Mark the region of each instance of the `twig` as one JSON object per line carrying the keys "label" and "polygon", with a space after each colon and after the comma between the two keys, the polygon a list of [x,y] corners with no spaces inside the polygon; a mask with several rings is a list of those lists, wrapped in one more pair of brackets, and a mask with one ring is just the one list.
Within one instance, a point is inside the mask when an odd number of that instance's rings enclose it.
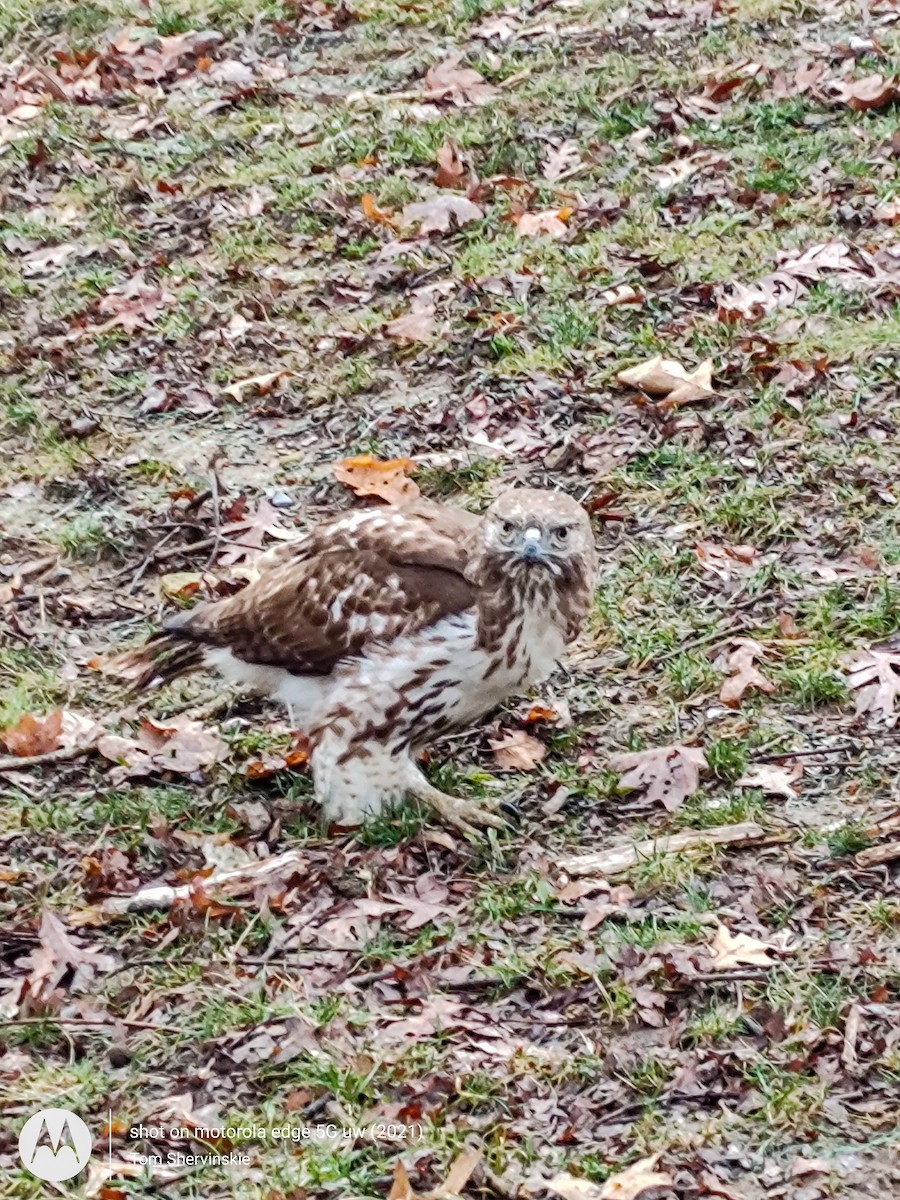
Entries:
{"label": "twig", "polygon": [[751,755],[753,760],[759,762],[775,762],[793,758],[810,757],[854,750],[856,747],[854,743],[846,743],[828,747],[810,748],[758,755]]}
{"label": "twig", "polygon": [[94,742],[86,745],[63,747],[38,755],[28,756],[8,756],[0,758],[0,773],[35,766],[41,766],[58,762],[73,761],[89,754],[94,749]]}
{"label": "twig", "polygon": [[693,830],[671,835],[663,835],[640,842],[617,846],[602,852],[562,858],[557,864],[559,870],[569,875],[604,876],[624,873],[640,862],[660,853],[676,853],[709,845],[757,843],[766,837],[766,831],[755,822],[744,822],[697,831]]}
{"label": "twig", "polygon": [[66,1017],[55,1015],[48,1015],[43,1017],[21,1018],[4,1018],[4,1027],[15,1026],[29,1026],[45,1024],[49,1022],[79,1027],[100,1027],[111,1028],[118,1024],[130,1028],[160,1032],[183,1032],[175,1026],[169,1025],[158,1025],[153,1023],[133,1020],[111,1016],[107,1018],[86,1018]]}
{"label": "twig", "polygon": [[202,887],[205,893],[221,888],[226,895],[243,891],[253,886],[260,880],[288,868],[302,866],[305,860],[299,851],[287,851],[281,855],[252,862],[240,867],[218,872],[188,884],[178,886],[154,885],[142,888],[128,896],[109,896],[99,904],[99,912],[111,915],[121,915],[129,912],[171,907],[178,901],[189,900],[196,887]]}
{"label": "twig", "polygon": [[853,860],[857,866],[865,868],[900,859],[900,840],[881,845],[869,847],[855,854]]}

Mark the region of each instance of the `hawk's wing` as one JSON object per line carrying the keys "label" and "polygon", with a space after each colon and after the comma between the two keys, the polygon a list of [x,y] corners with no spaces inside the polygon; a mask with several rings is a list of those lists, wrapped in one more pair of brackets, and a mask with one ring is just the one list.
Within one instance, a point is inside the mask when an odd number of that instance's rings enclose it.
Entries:
{"label": "hawk's wing", "polygon": [[280,558],[244,590],[225,600],[202,604],[165,622],[165,633],[179,640],[226,648],[243,661],[282,667],[294,673],[328,673],[340,659],[359,654],[372,642],[383,643],[431,625],[444,616],[463,611],[474,604],[475,588],[464,576],[467,560],[466,535],[480,520],[463,513],[464,520],[454,526],[452,517],[440,518],[439,513],[453,513],[434,504],[438,514],[421,515],[403,510],[360,510],[319,527]]}

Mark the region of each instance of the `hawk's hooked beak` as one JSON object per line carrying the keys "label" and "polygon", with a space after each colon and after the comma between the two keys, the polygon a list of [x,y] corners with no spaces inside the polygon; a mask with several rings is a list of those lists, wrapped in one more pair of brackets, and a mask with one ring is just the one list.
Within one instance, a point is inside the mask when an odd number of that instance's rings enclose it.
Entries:
{"label": "hawk's hooked beak", "polygon": [[542,536],[540,528],[535,527],[529,527],[524,530],[521,554],[526,561],[533,562],[543,558]]}

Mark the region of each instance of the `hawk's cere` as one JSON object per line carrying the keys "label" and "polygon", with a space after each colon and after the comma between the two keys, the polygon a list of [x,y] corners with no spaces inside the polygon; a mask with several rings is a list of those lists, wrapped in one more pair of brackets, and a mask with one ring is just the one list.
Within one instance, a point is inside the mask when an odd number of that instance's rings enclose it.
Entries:
{"label": "hawk's cere", "polygon": [[310,743],[315,792],[329,820],[355,825],[403,794],[414,794],[459,828],[501,824],[499,818],[471,802],[441,793],[426,780],[414,758],[426,743],[477,720],[504,699],[547,677],[578,632],[590,606],[597,559],[587,514],[574,500],[557,491],[517,488],[500,495],[482,517],[426,501],[354,511],[318,525],[305,538],[276,550],[257,580],[236,595],[172,617],[136,656],[143,684],[168,679],[205,663],[246,689],[270,694],[284,702]]}

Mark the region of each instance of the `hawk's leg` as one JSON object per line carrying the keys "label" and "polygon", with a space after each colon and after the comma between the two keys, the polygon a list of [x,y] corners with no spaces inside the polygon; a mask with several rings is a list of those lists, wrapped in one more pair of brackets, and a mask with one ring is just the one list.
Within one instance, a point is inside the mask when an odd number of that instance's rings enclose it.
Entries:
{"label": "hawk's leg", "polygon": [[408,785],[409,793],[427,804],[448,824],[467,834],[479,835],[484,826],[503,830],[509,826],[502,818],[488,808],[469,800],[459,798],[443,792],[431,785],[419,771],[416,770]]}

